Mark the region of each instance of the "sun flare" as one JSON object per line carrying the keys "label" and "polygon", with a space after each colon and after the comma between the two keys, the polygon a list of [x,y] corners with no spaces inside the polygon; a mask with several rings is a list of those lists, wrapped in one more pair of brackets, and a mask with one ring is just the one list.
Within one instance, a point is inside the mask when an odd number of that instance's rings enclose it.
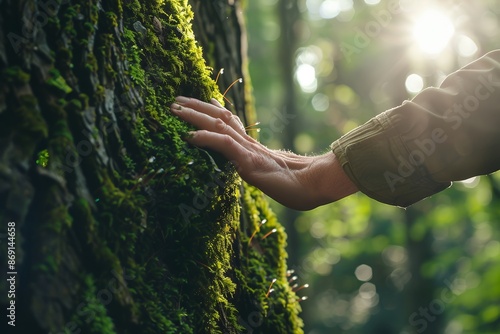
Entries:
{"label": "sun flare", "polygon": [[452,21],[443,13],[437,10],[428,10],[418,17],[413,28],[413,35],[420,49],[425,53],[432,55],[436,55],[443,51],[453,35],[455,30]]}

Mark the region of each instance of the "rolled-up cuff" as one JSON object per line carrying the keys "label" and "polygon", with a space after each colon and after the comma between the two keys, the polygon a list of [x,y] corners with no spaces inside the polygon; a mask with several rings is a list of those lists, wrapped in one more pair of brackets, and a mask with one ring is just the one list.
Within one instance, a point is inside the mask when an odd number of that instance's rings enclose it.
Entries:
{"label": "rolled-up cuff", "polygon": [[449,187],[452,182],[437,182],[432,179],[424,164],[415,163],[400,137],[396,132],[388,116],[390,111],[381,114],[343,136],[331,145],[333,151],[347,175],[357,186],[360,191],[377,201],[402,207],[406,207],[414,203]]}

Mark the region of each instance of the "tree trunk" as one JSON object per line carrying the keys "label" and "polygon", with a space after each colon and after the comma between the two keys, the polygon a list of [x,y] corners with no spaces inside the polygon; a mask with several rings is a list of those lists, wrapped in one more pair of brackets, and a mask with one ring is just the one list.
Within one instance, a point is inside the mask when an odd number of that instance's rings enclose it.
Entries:
{"label": "tree trunk", "polygon": [[[259,191],[242,183],[231,166],[216,154],[186,145],[182,139],[191,128],[167,112],[176,95],[192,96],[205,100],[215,97],[222,101],[222,96],[204,59],[214,60],[212,67],[231,62],[229,79],[245,74],[244,41],[238,33],[205,44],[203,55],[190,24],[193,14],[186,0],[147,1],[91,0],[1,1],[0,6],[0,174],[1,267],[6,276],[0,286],[0,306],[6,313],[1,324],[9,332],[34,333],[302,333],[297,298],[287,283],[286,272],[285,234]],[[237,13],[239,2],[193,1],[194,6],[212,8],[217,13]],[[243,86],[235,86],[229,98],[244,118],[248,99]],[[213,17],[199,16],[197,37],[212,24]],[[225,23],[242,32],[237,19]],[[277,278],[273,293],[267,293],[273,278]],[[227,49],[228,60],[221,58],[221,50]],[[262,238],[275,227],[278,231]],[[242,228],[239,219],[247,222]],[[267,224],[258,226],[266,218]]]}

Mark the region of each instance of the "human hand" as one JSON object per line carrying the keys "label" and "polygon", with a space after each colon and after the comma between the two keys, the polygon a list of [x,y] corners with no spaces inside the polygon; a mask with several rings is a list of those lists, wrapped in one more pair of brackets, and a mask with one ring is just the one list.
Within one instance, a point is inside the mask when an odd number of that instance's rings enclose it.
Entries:
{"label": "human hand", "polygon": [[193,145],[211,149],[219,152],[235,165],[238,173],[246,182],[260,189],[266,194],[285,206],[299,210],[308,210],[323,204],[332,202],[355,192],[357,188],[344,173],[337,160],[332,152],[319,156],[300,156],[290,152],[269,149],[248,135],[244,126],[239,118],[226,109],[216,100],[212,98],[211,103],[206,103],[193,98],[177,97],[175,102],[170,109],[173,114],[190,123],[200,130],[192,132],[186,140]]}

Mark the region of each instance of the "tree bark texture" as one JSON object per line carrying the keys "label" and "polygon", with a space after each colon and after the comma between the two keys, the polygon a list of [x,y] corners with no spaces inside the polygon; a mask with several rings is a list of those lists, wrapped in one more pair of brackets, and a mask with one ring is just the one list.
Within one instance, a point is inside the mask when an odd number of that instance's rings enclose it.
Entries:
{"label": "tree bark texture", "polygon": [[[186,0],[144,1],[0,0],[0,247],[2,278],[0,285],[0,307],[5,313],[1,327],[16,333],[301,333],[300,308],[292,288],[287,284],[285,234],[259,191],[242,183],[231,166],[216,154],[186,145],[182,139],[191,128],[169,113],[167,108],[177,95],[193,96],[205,100],[214,97],[224,101],[205,58],[215,66],[231,63],[229,74],[220,83],[221,87],[228,87],[231,77],[243,77],[245,72],[244,47],[239,20],[224,20],[227,28],[210,31],[211,18],[203,15],[211,9],[221,21],[226,13],[241,14],[239,1],[192,1],[200,10],[197,34],[213,40],[204,44],[204,54],[191,27],[193,13]],[[227,97],[244,117],[250,99],[245,96],[246,87],[235,85]],[[14,304],[14,316],[7,308]],[[226,30],[228,39],[219,38]]]}

